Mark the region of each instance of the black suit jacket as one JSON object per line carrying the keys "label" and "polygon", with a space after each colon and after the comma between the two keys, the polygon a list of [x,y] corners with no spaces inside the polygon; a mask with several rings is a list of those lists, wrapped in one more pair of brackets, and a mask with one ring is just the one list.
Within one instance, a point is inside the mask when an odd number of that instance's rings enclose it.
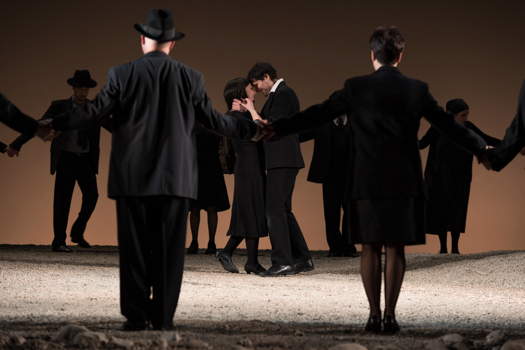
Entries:
{"label": "black suit jacket", "polygon": [[[2,94],[0,94],[0,121],[9,127],[19,132],[27,134],[34,135],[38,128],[38,122],[24,114],[15,106]],[[5,152],[6,145],[0,142],[0,151]]]}
{"label": "black suit jacket", "polygon": [[[304,168],[304,163],[300,148],[299,139],[297,134],[293,134],[276,140],[271,140],[264,143],[266,169],[283,168],[281,167],[292,168]],[[270,94],[261,111],[261,117],[272,122],[288,118],[299,111],[299,101],[294,91],[282,81],[279,85],[275,92]]]}
{"label": "black suit jacket", "polygon": [[195,144],[193,129],[196,120],[209,129],[230,137],[250,138],[255,134],[257,127],[253,122],[238,120],[230,116],[220,114],[214,110],[204,88],[202,74],[160,52],[151,52],[132,62],[111,68],[108,73],[108,80],[94,101],[78,108],[60,117],[55,118],[52,125],[58,130],[86,127],[110,114],[113,116],[112,146],[109,175],[108,193],[110,197],[151,196],[175,196],[193,198],[197,198],[197,168]]}
{"label": "black suit jacket", "polygon": [[524,80],[518,99],[518,109],[515,117],[506,131],[504,138],[499,146],[494,150],[489,151],[489,159],[494,170],[499,171],[504,168],[507,164],[511,162],[514,158],[525,145],[525,82]]}
{"label": "black suit jacket", "polygon": [[347,80],[343,89],[335,92],[324,103],[310,107],[288,119],[275,122],[274,127],[277,135],[284,135],[311,128],[332,120],[339,115],[345,113],[349,116],[352,127],[353,144],[354,150],[352,170],[353,183],[350,195],[352,199],[373,199],[406,198],[423,196],[423,176],[417,137],[421,117],[425,117],[430,123],[459,144],[476,154],[481,154],[486,146],[485,142],[473,132],[455,122],[453,116],[442,109],[430,94],[427,84],[404,76],[396,67],[384,66],[372,74]]}
{"label": "black suit jacket", "polygon": [[[88,155],[93,169],[98,174],[99,164],[99,160],[100,150],[99,146],[100,140],[100,125],[96,125],[82,132],[86,132],[89,140],[89,151]],[[41,119],[53,119],[58,116],[73,109],[74,105],[72,98],[53,101],[51,105]],[[60,135],[52,141],[50,151],[51,155],[50,160],[50,173],[55,174],[61,154],[61,150],[59,146],[59,140],[61,136]],[[30,140],[33,136],[29,134],[22,134],[14,141],[9,146],[19,151],[24,144]],[[111,121],[108,117],[101,121],[103,127],[111,132]]]}

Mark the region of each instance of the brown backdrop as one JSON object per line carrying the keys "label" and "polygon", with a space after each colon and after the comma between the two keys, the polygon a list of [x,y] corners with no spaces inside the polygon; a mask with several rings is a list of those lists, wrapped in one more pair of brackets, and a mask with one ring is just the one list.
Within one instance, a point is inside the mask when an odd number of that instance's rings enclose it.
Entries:
{"label": "brown backdrop", "polygon": [[[187,33],[187,38],[179,42],[172,56],[205,73],[209,93],[218,109],[224,110],[222,91],[224,83],[231,78],[244,75],[256,60],[266,60],[273,63],[278,71],[297,92],[304,107],[322,100],[342,84],[346,77],[371,72],[367,40],[372,30],[379,24],[396,24],[409,40],[401,70],[408,75],[427,81],[435,97],[442,103],[451,98],[462,97],[471,105],[471,119],[487,133],[500,137],[516,112],[516,97],[525,75],[524,25],[525,1],[405,1],[401,2],[383,1],[368,2],[343,0],[305,1],[266,0],[257,2],[227,1],[107,1],[93,0],[85,2],[59,0],[54,1],[3,2],[0,11],[1,54],[0,59],[0,89],[24,111],[35,117],[41,117],[52,100],[69,97],[71,92],[65,81],[78,68],[88,68],[102,85],[109,67],[132,60],[141,54],[137,34],[131,26],[143,21],[148,7],[165,7],[174,10],[178,29]],[[24,147],[18,160],[1,156],[0,243],[23,244],[49,244],[52,236],[52,199],[54,178],[49,173],[49,145],[34,139]],[[475,164],[467,231],[462,241],[463,252],[503,249],[524,249],[525,161],[519,157],[500,174],[490,173]],[[295,213],[312,249],[326,249],[320,185],[305,182],[307,170],[302,170],[298,178],[294,199]],[[106,197],[107,166],[111,137],[103,130],[101,165],[99,179],[100,199],[86,234],[87,239],[94,244],[116,244],[114,203]],[[219,247],[223,245],[230,213],[221,213],[217,239]],[[437,251],[437,241],[430,236],[427,245],[416,247],[412,251]],[[1,125],[0,140],[10,142],[17,134]],[[303,145],[303,152],[308,168],[312,150],[311,142]],[[71,211],[73,216],[79,209],[79,197],[77,188]],[[201,227],[200,242],[203,247],[207,241],[205,227]],[[232,177],[226,176],[231,198]],[[262,247],[269,247],[269,241],[264,239]],[[424,122],[421,133],[428,127]]]}

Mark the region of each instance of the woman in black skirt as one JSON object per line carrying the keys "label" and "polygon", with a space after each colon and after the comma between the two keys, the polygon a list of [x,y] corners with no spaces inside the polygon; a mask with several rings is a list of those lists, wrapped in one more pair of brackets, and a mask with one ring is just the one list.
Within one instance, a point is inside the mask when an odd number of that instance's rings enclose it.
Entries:
{"label": "woman in black skirt", "polygon": [[[266,223],[264,194],[265,178],[263,159],[264,160],[262,144],[244,140],[233,139],[233,146],[236,156],[234,174],[234,197],[232,205],[232,212],[230,226],[227,234],[231,236],[224,249],[217,253],[217,258],[226,271],[235,273],[239,272],[232,260],[233,252],[244,239],[246,243],[248,258],[244,268],[247,273],[262,273],[266,270],[258,263],[258,248],[259,238],[268,235]],[[244,78],[237,78],[228,82],[224,90],[224,95],[228,108],[232,108],[233,99],[254,99],[255,93],[249,81]],[[237,106],[234,110],[230,110],[227,114],[239,118],[252,119],[250,113]]]}
{"label": "woman in black skirt", "polygon": [[219,158],[219,146],[220,136],[213,133],[200,126],[195,126],[198,169],[198,198],[191,201],[190,216],[190,226],[192,234],[192,241],[187,251],[188,254],[197,254],[199,249],[198,242],[198,236],[200,221],[200,211],[205,210],[207,214],[209,237],[206,254],[216,254],[216,249],[215,238],[218,222],[218,212],[227,210],[230,206],[222,168]]}
{"label": "woman in black skirt", "polygon": [[[452,244],[451,254],[459,254],[459,242],[460,234],[465,232],[467,213],[472,175],[473,155],[457,145],[447,138],[440,135],[439,131],[431,127],[419,142],[420,150],[430,146],[425,172],[425,183],[427,195],[426,206],[426,233],[439,235],[441,254],[447,254],[447,232],[451,232]],[[480,136],[489,146],[497,146],[501,141],[485,134],[471,122],[468,121],[469,107],[463,99],[454,99],[447,102],[446,108],[449,113],[453,114],[457,121]]]}

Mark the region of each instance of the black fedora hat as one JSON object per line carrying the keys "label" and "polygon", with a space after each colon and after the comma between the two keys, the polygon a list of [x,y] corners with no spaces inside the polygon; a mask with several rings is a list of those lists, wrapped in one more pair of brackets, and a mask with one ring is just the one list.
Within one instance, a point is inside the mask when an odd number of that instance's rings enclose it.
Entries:
{"label": "black fedora hat", "polygon": [[67,82],[70,85],[74,87],[83,87],[92,88],[96,86],[97,86],[97,82],[95,81],[91,78],[89,70],[76,70],[73,77],[68,79]]}
{"label": "black fedora hat", "polygon": [[185,37],[184,33],[176,31],[171,12],[165,9],[151,9],[148,14],[147,20],[147,24],[135,24],[134,27],[138,32],[147,37],[155,40],[160,43],[170,41],[174,41],[179,40]]}

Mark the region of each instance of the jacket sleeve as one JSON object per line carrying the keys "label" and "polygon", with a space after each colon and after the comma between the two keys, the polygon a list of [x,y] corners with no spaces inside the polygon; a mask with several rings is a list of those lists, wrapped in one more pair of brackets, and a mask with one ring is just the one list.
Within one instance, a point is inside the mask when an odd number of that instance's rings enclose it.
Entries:
{"label": "jacket sleeve", "polygon": [[[14,149],[18,151],[20,151],[23,145],[33,138],[35,136],[32,134],[22,134],[16,138],[9,146]],[[59,115],[62,110],[59,103],[55,102],[53,102],[41,119],[51,119]]]}
{"label": "jacket sleeve", "polygon": [[493,169],[499,171],[505,167],[509,163],[510,163],[525,145],[525,82],[524,82],[519,95],[518,108],[516,115],[507,129],[504,137],[500,145],[495,150],[489,151],[488,157]]}
{"label": "jacket sleeve", "polygon": [[100,125],[102,120],[109,117],[118,103],[119,91],[120,93],[117,77],[115,72],[115,68],[111,68],[108,73],[108,79],[106,84],[93,101],[86,103],[60,115],[53,118],[52,127],[56,130],[85,129],[96,125]]}
{"label": "jacket sleeve", "polygon": [[423,105],[422,114],[440,133],[468,151],[477,156],[479,156],[485,153],[486,142],[474,132],[470,130],[466,127],[456,122],[453,115],[444,111],[437,103],[428,90],[428,88],[425,84],[425,90],[423,100]]}
{"label": "jacket sleeve", "polygon": [[302,132],[298,134],[299,138],[299,142],[301,143],[309,141],[315,139],[315,138],[317,134],[316,128],[312,130],[307,130]]}
{"label": "jacket sleeve", "polygon": [[471,122],[467,122],[468,127],[481,137],[487,144],[494,147],[498,146],[501,142],[501,140],[484,133],[483,131],[478,128],[475,124]]}
{"label": "jacket sleeve", "polygon": [[277,137],[284,136],[306,130],[314,129],[325,123],[331,121],[338,116],[345,113],[349,116],[351,115],[351,105],[350,100],[347,96],[347,88],[334,92],[327,100],[322,103],[314,105],[285,119],[281,119],[276,121],[272,124]]}
{"label": "jacket sleeve", "polygon": [[434,143],[439,136],[439,132],[434,128],[432,127],[431,126],[421,140],[419,140],[419,149],[424,149],[429,146],[430,146],[430,144]]}
{"label": "jacket sleeve", "polygon": [[0,121],[9,127],[19,132],[34,135],[37,130],[39,125],[37,121],[21,112],[18,108],[14,105],[2,94],[0,94]]}
{"label": "jacket sleeve", "polygon": [[195,117],[197,122],[198,122],[205,128],[220,135],[231,137],[236,137],[242,139],[249,139],[253,137],[257,131],[257,127],[253,121],[245,120],[247,119],[236,118],[226,114],[222,114],[215,110],[204,88],[204,84],[202,76],[200,73],[195,73],[194,82],[194,86],[192,94],[192,98],[195,111]]}

